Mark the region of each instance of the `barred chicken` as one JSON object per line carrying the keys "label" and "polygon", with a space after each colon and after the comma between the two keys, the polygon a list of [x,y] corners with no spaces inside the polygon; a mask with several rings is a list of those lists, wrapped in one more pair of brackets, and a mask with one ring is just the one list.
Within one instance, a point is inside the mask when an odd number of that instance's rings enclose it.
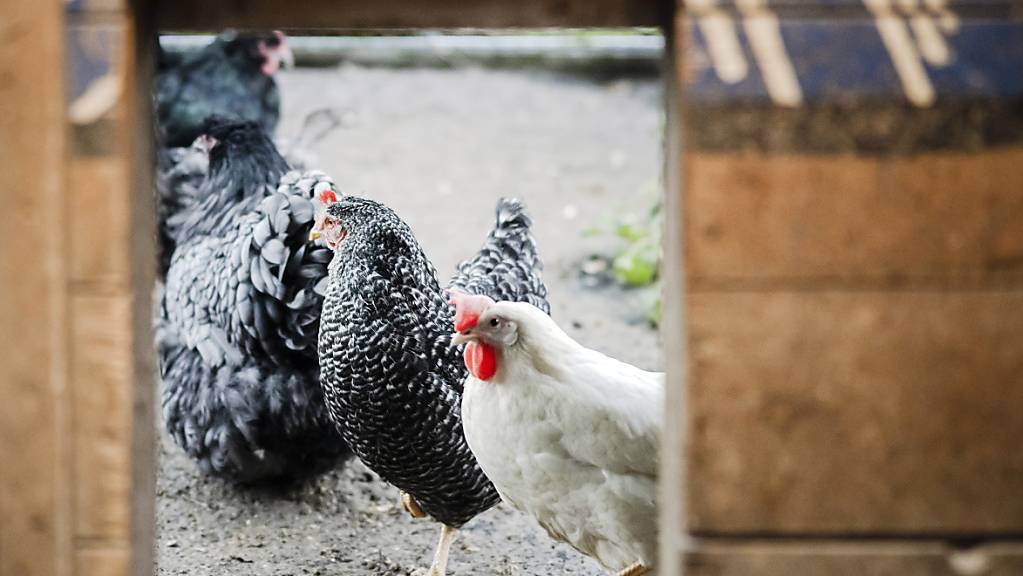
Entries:
{"label": "barred chicken", "polygon": [[464,384],[461,409],[466,440],[480,465],[507,503],[535,517],[552,538],[569,544],[619,576],[653,574],[657,553],[657,475],[664,404],[664,374],[648,372],[586,348],[569,338],[548,315],[527,303],[496,302],[485,296],[453,293],[452,303],[456,305],[454,345],[465,344],[464,359],[470,373]]}
{"label": "barred chicken", "polygon": [[204,471],[244,483],[301,477],[320,470],[349,453],[329,419],[323,399],[316,350],[320,314],[331,251],[307,239],[314,222],[313,195],[335,192],[332,180],[322,172],[294,173],[257,123],[215,119],[207,123],[203,142],[208,154],[208,171],[195,196],[174,215],[174,226],[167,228],[174,246],[155,329],[162,381],[162,405],[165,424],[170,435]]}
{"label": "barred chicken", "polygon": [[[407,224],[386,206],[365,198],[344,197],[321,207],[314,233],[335,250],[320,328],[319,351],[322,384],[332,420],[357,456],[384,479],[402,490],[406,507],[416,515],[428,515],[444,526],[430,572],[431,576],[443,576],[455,529],[499,502],[499,495],[478,466],[464,439],[459,407],[466,370],[457,350],[451,348],[451,312],[435,271]],[[517,200],[501,200],[497,207],[497,222],[480,251],[471,259],[461,264],[448,286],[472,293],[484,293],[496,298],[527,302],[548,311],[541,263],[523,206]]]}

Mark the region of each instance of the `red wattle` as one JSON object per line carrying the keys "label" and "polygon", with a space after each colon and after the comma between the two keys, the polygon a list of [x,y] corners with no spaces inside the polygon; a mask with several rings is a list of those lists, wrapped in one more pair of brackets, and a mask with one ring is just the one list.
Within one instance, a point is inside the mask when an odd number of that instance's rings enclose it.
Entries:
{"label": "red wattle", "polygon": [[484,343],[476,341],[472,341],[467,344],[464,353],[464,360],[467,368],[474,376],[480,380],[486,381],[493,377],[496,372],[497,365],[496,352],[494,348]]}

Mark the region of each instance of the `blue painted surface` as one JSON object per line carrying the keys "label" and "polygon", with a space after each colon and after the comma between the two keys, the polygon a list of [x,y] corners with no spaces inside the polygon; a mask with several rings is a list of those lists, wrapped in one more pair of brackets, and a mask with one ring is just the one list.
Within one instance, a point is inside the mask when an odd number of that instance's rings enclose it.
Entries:
{"label": "blue painted surface", "polygon": [[[781,21],[781,34],[788,55],[796,72],[805,102],[824,101],[849,98],[905,98],[901,82],[873,19],[864,11],[862,18],[849,18],[837,20],[797,19]],[[952,58],[948,66],[924,66],[939,98],[964,98],[987,97],[1012,98],[1023,96],[1023,21],[961,20],[957,31],[943,35],[951,50]],[[689,57],[693,72],[688,89],[688,97],[695,102],[730,100],[769,100],[759,65],[753,55],[739,16],[736,12],[732,18],[749,68],[747,78],[729,85],[718,78],[707,52],[707,41],[699,27],[690,22],[689,37]]]}

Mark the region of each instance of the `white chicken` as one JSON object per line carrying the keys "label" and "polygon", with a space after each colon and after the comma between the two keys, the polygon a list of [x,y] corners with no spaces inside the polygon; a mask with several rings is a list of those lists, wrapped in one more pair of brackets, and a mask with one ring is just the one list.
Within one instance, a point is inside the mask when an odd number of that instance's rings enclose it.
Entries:
{"label": "white chicken", "polygon": [[451,293],[451,303],[456,306],[454,344],[467,343],[463,356],[470,373],[463,386],[462,417],[466,440],[482,469],[507,503],[534,516],[551,537],[567,543],[619,576],[653,575],[657,551],[657,476],[664,401],[664,374],[648,372],[586,348],[574,341],[546,314],[527,303],[495,302],[485,296]]}

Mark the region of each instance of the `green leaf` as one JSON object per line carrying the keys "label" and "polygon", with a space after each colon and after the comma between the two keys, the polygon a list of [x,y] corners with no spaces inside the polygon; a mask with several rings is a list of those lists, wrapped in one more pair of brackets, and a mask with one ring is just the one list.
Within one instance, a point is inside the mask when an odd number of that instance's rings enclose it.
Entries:
{"label": "green leaf", "polygon": [[616,227],[615,231],[618,236],[630,242],[636,242],[648,235],[648,232],[638,226],[628,223],[621,223]]}
{"label": "green leaf", "polygon": [[656,278],[659,258],[659,247],[649,242],[637,242],[630,245],[614,259],[613,269],[617,278],[626,285],[634,287],[650,285]]}

